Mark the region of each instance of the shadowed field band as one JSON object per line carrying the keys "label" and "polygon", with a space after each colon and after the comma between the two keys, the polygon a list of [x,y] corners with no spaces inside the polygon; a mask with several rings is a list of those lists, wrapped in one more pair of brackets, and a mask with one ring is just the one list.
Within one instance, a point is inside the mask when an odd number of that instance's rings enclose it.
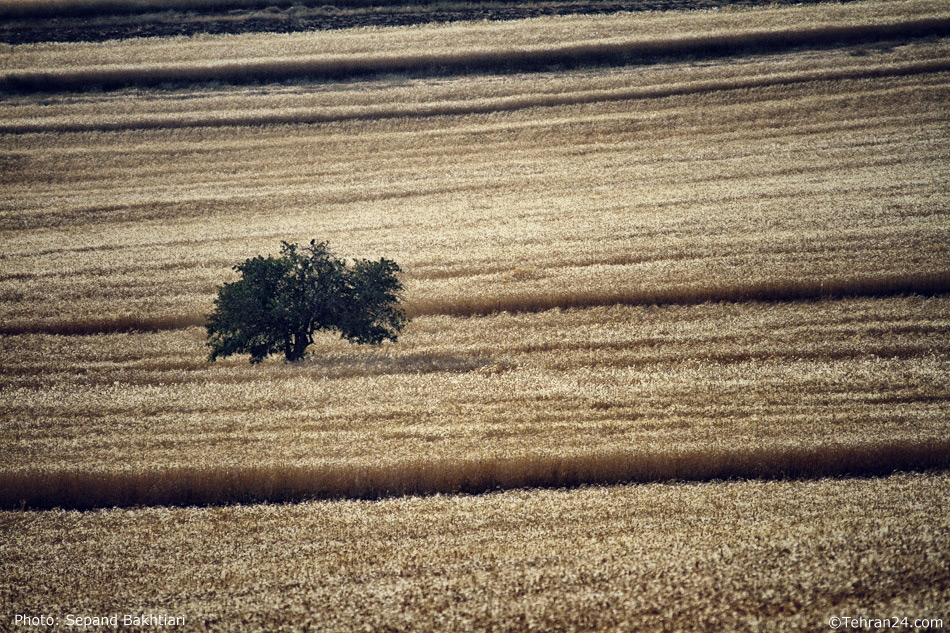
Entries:
{"label": "shadowed field band", "polygon": [[366,121],[399,118],[422,118],[436,116],[459,116],[517,111],[529,108],[564,106],[631,100],[656,99],[678,96],[784,86],[820,81],[838,81],[911,76],[950,71],[950,60],[930,60],[882,67],[861,67],[713,81],[700,81],[669,86],[656,86],[545,95],[516,96],[493,99],[464,100],[429,104],[374,106],[340,109],[301,108],[277,112],[211,112],[195,114],[177,112],[172,115],[109,116],[107,120],[63,120],[56,117],[34,118],[27,120],[0,122],[0,134],[27,134],[32,133],[109,131],[188,128],[312,124],[348,121]]}
{"label": "shadowed field band", "polygon": [[147,87],[165,84],[185,84],[206,82],[249,83],[301,80],[342,80],[391,73],[451,75],[470,73],[506,73],[540,71],[556,66],[566,68],[597,65],[621,65],[684,57],[699,58],[759,52],[779,52],[802,47],[817,47],[874,42],[896,38],[939,37],[950,34],[950,17],[930,17],[884,23],[794,28],[707,35],[690,35],[665,40],[580,43],[540,48],[509,48],[505,46],[458,52],[331,56],[278,59],[250,59],[233,62],[122,66],[108,65],[72,68],[10,71],[0,76],[0,90],[16,92],[53,92],[96,88],[108,90],[132,86]]}
{"label": "shadowed field band", "polygon": [[[152,12],[178,11],[219,12],[241,9],[258,9],[299,7],[301,6],[344,9],[395,6],[405,6],[426,7],[451,4],[445,0],[168,0],[1,0],[0,5],[0,18],[27,18],[81,16],[95,16],[105,14],[130,14]],[[545,0],[520,0],[521,4],[543,4]]]}
{"label": "shadowed field band", "polygon": [[[236,11],[186,16],[217,33],[164,38],[143,14],[0,24],[0,40],[20,27],[70,40],[0,47],[0,380],[0,590],[14,614],[175,612],[194,630],[461,631],[811,631],[827,627],[830,616],[866,613],[940,618],[950,592],[950,513],[950,191],[947,187],[950,15],[946,0],[862,0],[761,7],[762,0],[651,0],[646,3],[709,8],[446,23],[412,28],[309,29],[301,15],[336,10],[264,0],[266,21]],[[352,277],[317,283],[303,264],[244,275],[254,255],[314,238],[351,258],[399,264],[400,303],[413,318],[397,340],[366,348],[358,315],[382,314]],[[0,9],[69,14],[171,7],[246,6],[255,0],[0,0]],[[215,348],[214,308],[223,297],[241,338]],[[295,33],[216,29],[296,20]],[[599,10],[616,1],[553,0]],[[314,317],[353,336],[317,332]],[[171,10],[154,21],[189,29]]]}
{"label": "shadowed field band", "polygon": [[[505,312],[538,312],[554,309],[577,309],[615,305],[647,306],[652,305],[693,305],[710,302],[791,301],[849,297],[886,297],[906,295],[936,296],[950,292],[950,271],[810,281],[787,280],[780,282],[752,283],[741,286],[705,286],[694,288],[671,288],[647,291],[610,293],[569,290],[557,293],[492,297],[476,297],[451,301],[412,300],[411,296],[405,306],[409,317],[438,315],[459,316],[474,316]],[[29,323],[8,322],[0,326],[0,335],[17,335],[35,333],[70,335],[85,335],[118,332],[143,332],[182,329],[205,325],[204,315],[151,316],[95,317],[46,322],[35,320]]]}
{"label": "shadowed field band", "polygon": [[322,467],[267,466],[234,468],[212,467],[180,468],[156,471],[99,472],[60,470],[0,472],[0,508],[48,508],[83,509],[136,506],[216,505],[240,503],[295,502],[311,499],[375,499],[408,495],[473,494],[524,488],[549,488],[671,481],[710,481],[726,479],[783,479],[852,476],[881,476],[896,472],[950,468],[950,441],[928,442],[897,441],[850,445],[799,446],[741,450],[714,449],[673,452],[634,451],[598,454],[582,457],[527,457],[516,459],[492,458],[468,461],[431,462],[423,461],[377,467],[332,466]]}

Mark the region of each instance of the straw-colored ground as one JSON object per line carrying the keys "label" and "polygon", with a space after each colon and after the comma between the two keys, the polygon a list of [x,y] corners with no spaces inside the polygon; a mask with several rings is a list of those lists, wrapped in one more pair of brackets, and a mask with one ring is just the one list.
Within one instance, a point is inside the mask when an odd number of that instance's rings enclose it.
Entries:
{"label": "straw-colored ground", "polygon": [[621,307],[468,318],[442,316],[417,318],[402,342],[379,350],[359,349],[329,337],[315,346],[313,358],[291,367],[277,360],[253,367],[244,359],[211,365],[204,359],[203,332],[197,328],[148,334],[69,337],[36,334],[3,338],[7,470],[72,466],[87,469],[143,469],[193,465],[249,466],[266,462],[293,465],[358,464],[375,465],[420,459],[456,460],[534,455],[577,455],[624,449],[747,448],[864,441],[943,439],[947,432],[947,356],[950,351],[950,301],[912,297],[773,304],[713,304],[651,308]]}
{"label": "straw-colored ground", "polygon": [[156,614],[185,617],[185,630],[564,631],[574,630],[661,631],[825,631],[831,617],[908,618],[911,631],[918,619],[940,619],[947,626],[950,555],[945,544],[950,525],[945,508],[950,485],[947,475],[898,475],[886,479],[655,485],[552,491],[518,491],[492,495],[196,509],[155,508],[90,512],[0,513],[6,544],[0,559],[1,592],[19,612],[60,617]]}
{"label": "straw-colored ground", "polygon": [[[114,502],[144,503],[189,468],[225,478],[256,468],[358,479],[374,468],[423,480],[464,462],[479,482],[478,466],[549,464],[520,483],[546,486],[565,480],[573,459],[596,481],[598,455],[722,461],[741,455],[728,476],[834,472],[836,456],[881,455],[880,472],[929,451],[929,464],[946,464],[950,393],[950,176],[948,172],[950,49],[944,37],[950,14],[938,1],[910,0],[734,11],[583,17],[417,29],[46,45],[0,48],[0,154],[0,483],[70,486],[96,473],[155,484]],[[330,630],[488,628],[533,629],[823,629],[830,615],[948,616],[946,475],[902,475],[878,479],[693,484],[264,507],[4,513],[0,612],[119,613],[156,608],[187,615],[190,627],[304,628],[308,617]],[[251,255],[276,252],[279,241],[328,240],[340,256],[391,257],[405,270],[406,306],[415,318],[397,344],[365,350],[325,337],[300,364],[207,363],[201,322],[232,265]],[[790,468],[787,456],[823,455],[816,469]],[[58,500],[88,495],[77,483]],[[714,48],[727,34],[735,50]]]}
{"label": "straw-colored ground", "polygon": [[[0,294],[3,331],[83,331],[128,325],[198,324],[231,265],[253,254],[276,251],[279,239],[327,239],[344,256],[391,256],[406,270],[407,300],[414,313],[466,314],[495,308],[520,309],[672,298],[734,298],[746,291],[782,298],[785,290],[836,283],[874,294],[901,291],[900,275],[939,274],[946,288],[950,250],[946,161],[947,46],[942,39],[931,39],[705,62],[509,75],[484,75],[231,88],[10,96],[3,104],[0,131],[32,132],[3,135],[4,182],[0,227],[4,244]],[[46,45],[47,53],[7,53],[5,64],[66,63],[74,45]],[[134,58],[135,48],[127,41],[114,47],[77,45],[77,56],[97,55],[108,70],[119,54]],[[674,52],[686,19],[679,17],[665,46]],[[356,51],[374,43],[363,35],[344,41]],[[157,57],[179,49],[146,41]],[[607,26],[630,31],[639,23],[630,18]],[[270,55],[254,35],[247,47]],[[182,43],[185,60],[202,50]],[[566,20],[550,20],[563,35]],[[577,37],[596,37],[590,26]],[[286,38],[299,49],[301,36]]]}

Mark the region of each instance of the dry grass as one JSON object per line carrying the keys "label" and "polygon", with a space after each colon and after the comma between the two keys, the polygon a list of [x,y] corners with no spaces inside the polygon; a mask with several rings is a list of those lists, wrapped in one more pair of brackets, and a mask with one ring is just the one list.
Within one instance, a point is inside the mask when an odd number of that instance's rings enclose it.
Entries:
{"label": "dry grass", "polygon": [[[651,99],[705,93],[785,86],[818,81],[837,81],[918,75],[950,71],[950,62],[939,59],[887,65],[857,65],[831,70],[771,74],[639,87],[592,90],[576,90],[551,94],[551,87],[546,87],[544,93],[483,98],[442,100],[429,103],[391,103],[379,105],[379,94],[374,103],[343,108],[286,107],[276,110],[234,108],[242,102],[233,98],[227,100],[226,110],[142,113],[130,117],[125,111],[109,117],[56,117],[47,105],[15,120],[0,121],[0,132],[14,134],[65,132],[82,132],[185,128],[190,127],[223,127],[329,123],[334,122],[458,115],[471,115],[506,112],[533,108],[606,102]],[[205,97],[204,102],[214,101]]]}
{"label": "dry grass", "polygon": [[325,60],[336,62],[341,68],[358,66],[366,61],[423,57],[449,61],[473,54],[549,52],[553,50],[596,50],[600,47],[622,46],[667,48],[671,42],[712,42],[712,37],[741,40],[750,33],[773,33],[776,45],[795,32],[829,29],[823,39],[835,45],[838,28],[846,35],[850,30],[922,21],[942,23],[950,17],[950,12],[940,0],[905,0],[898,2],[867,0],[856,3],[839,4],[823,3],[808,7],[769,7],[732,11],[618,13],[600,16],[558,16],[508,22],[464,22],[413,28],[370,28],[311,33],[233,35],[135,39],[105,43],[55,43],[6,48],[0,54],[6,71],[38,72],[88,68],[156,69],[166,66],[198,68],[260,62],[276,63]]}
{"label": "dry grass", "polygon": [[907,475],[882,479],[658,485],[553,491],[521,491],[480,496],[407,498],[377,502],[336,502],[195,509],[156,508],[89,512],[0,512],[0,587],[6,613],[92,614],[161,613],[186,616],[185,630],[275,631],[287,627],[319,630],[506,631],[614,630],[619,631],[823,631],[830,616],[942,618],[946,627],[948,568],[946,499],[950,491],[947,475]]}
{"label": "dry grass", "polygon": [[[789,280],[781,283],[735,284],[723,287],[702,287],[613,292],[587,292],[572,290],[530,295],[484,296],[465,301],[416,301],[406,311],[411,318],[435,315],[468,316],[488,315],[501,312],[538,312],[556,309],[570,309],[620,305],[648,306],[653,305],[693,305],[710,302],[789,301],[854,297],[890,297],[902,295],[938,296],[950,292],[950,272],[883,275],[873,278],[849,277],[808,282]],[[204,315],[188,315],[156,317],[130,315],[121,317],[102,316],[80,319],[48,320],[22,324],[16,322],[0,326],[0,335],[15,335],[42,333],[57,335],[84,335],[123,332],[151,332],[182,329],[204,325]],[[530,279],[535,273],[514,271],[511,278],[518,280]]]}
{"label": "dry grass", "polygon": [[[294,57],[255,57],[222,62],[121,65],[94,63],[86,67],[43,68],[39,70],[15,70],[0,76],[0,91],[44,92],[98,89],[112,90],[124,87],[145,87],[206,82],[222,82],[234,84],[310,80],[343,80],[394,73],[429,75],[472,73],[509,73],[539,71],[555,66],[570,68],[585,66],[642,63],[673,58],[711,57],[753,52],[775,52],[804,47],[827,47],[844,43],[856,44],[917,37],[936,37],[950,35],[950,15],[882,23],[838,24],[736,32],[719,30],[709,34],[674,37],[666,40],[642,39],[616,41],[612,33],[598,41],[525,47],[499,39],[494,46],[466,50],[458,41],[433,51],[432,41],[412,42],[418,50]],[[639,19],[635,24],[623,23],[615,27],[619,34],[640,25]],[[935,70],[947,70],[946,63]]]}
{"label": "dry grass", "polygon": [[887,475],[897,471],[950,468],[950,440],[926,442],[894,442],[855,445],[827,444],[815,447],[793,447],[774,445],[764,449],[704,448],[687,451],[664,450],[594,454],[571,457],[534,457],[415,462],[372,467],[343,465],[314,468],[273,465],[236,468],[204,467],[180,467],[172,470],[114,472],[42,469],[0,474],[0,509],[81,509],[139,506],[221,505],[239,503],[282,503],[318,499],[378,499],[397,496],[445,494],[474,494],[523,488],[555,488],[669,481],[711,481],[740,478],[791,479],[814,477]]}
{"label": "dry grass", "polygon": [[[605,64],[614,65],[673,59],[783,51],[803,47],[827,47],[912,38],[950,35],[950,12],[932,0],[913,0],[894,7],[886,3],[862,3],[860,7],[823,6],[808,13],[786,8],[763,9],[754,21],[746,13],[737,20],[714,12],[695,16],[687,25],[655,16],[620,14],[606,18],[570,18],[569,36],[561,19],[550,18],[500,34],[501,27],[468,24],[429,29],[422,35],[403,30],[388,30],[297,36],[235,36],[229,49],[218,50],[219,60],[205,61],[212,44],[202,46],[203,56],[194,60],[192,48],[180,42],[139,45],[117,62],[109,48],[91,48],[86,44],[48,45],[0,56],[11,70],[0,76],[0,90],[27,92],[143,87],[202,82],[252,83],[303,80],[340,80],[402,72],[418,75],[499,72],[509,73]],[[630,38],[628,33],[648,30],[648,35]],[[328,52],[313,54],[324,47]]]}
{"label": "dry grass", "polygon": [[[523,73],[378,77],[356,81],[5,95],[0,110],[0,481],[6,506],[208,503],[327,496],[377,496],[658,479],[869,474],[947,466],[950,360],[947,41],[905,34],[894,41],[699,61],[676,57],[660,64]],[[947,605],[944,474],[898,474],[880,479],[622,487],[282,506],[2,514],[1,593],[15,611],[167,609],[187,614],[193,628],[359,627],[407,629],[818,629],[838,608],[925,618]],[[559,19],[448,27],[15,47],[0,51],[5,74],[137,76],[261,64],[366,64],[395,53],[454,62],[471,55],[673,46],[727,31],[739,39],[879,28],[948,19],[943,4],[914,0],[706,13]],[[396,259],[406,272],[407,304],[416,318],[398,344],[364,350],[327,337],[302,364],[206,363],[200,322],[233,264],[287,240],[329,239],[337,253]]]}
{"label": "dry grass", "polygon": [[[415,314],[470,314],[484,311],[627,302],[807,297],[861,293],[942,292],[950,254],[945,176],[946,49],[931,41],[853,57],[850,50],[747,59],[745,64],[707,64],[430,81],[393,79],[376,82],[291,87],[9,99],[2,108],[7,130],[29,125],[41,133],[4,135],[0,309],[4,332],[88,332],[197,324],[209,309],[214,288],[230,275],[229,267],[250,254],[273,251],[279,239],[328,238],[341,253],[393,257],[407,270],[408,300]],[[269,125],[296,117],[341,119],[317,125]],[[210,128],[205,124],[256,120],[257,126]],[[927,71],[881,76],[876,71],[914,67]],[[482,114],[442,115],[476,106]],[[199,126],[176,129],[176,120]]]}
{"label": "dry grass", "polygon": [[[785,301],[863,296],[870,297],[889,297],[902,294],[933,295],[947,294],[950,289],[950,271],[932,273],[915,273],[899,275],[882,275],[872,278],[845,277],[810,281],[788,280],[759,283],[735,283],[720,287],[708,284],[684,288],[610,292],[567,290],[532,296],[485,296],[466,301],[462,300],[451,303],[417,301],[412,308],[410,315],[445,314],[460,316],[484,315],[500,312],[537,312],[560,308],[566,309],[616,305],[691,305],[708,302]],[[53,328],[52,333],[61,333]]]}
{"label": "dry grass", "polygon": [[757,453],[794,448],[816,450],[823,445],[941,441],[947,430],[948,299],[911,297],[788,303],[732,303],[658,307],[613,307],[462,318],[443,316],[418,318],[397,345],[365,350],[327,336],[316,343],[312,358],[291,366],[275,360],[253,367],[240,358],[212,365],[206,362],[201,329],[93,336],[25,335],[0,338],[4,358],[2,411],[6,431],[2,445],[7,470],[34,471],[38,454],[52,471],[108,472],[117,469],[150,473],[194,467],[227,471],[270,465],[324,472],[396,467],[406,463],[487,460],[585,459],[587,455],[620,452],[659,454],[696,451]]}

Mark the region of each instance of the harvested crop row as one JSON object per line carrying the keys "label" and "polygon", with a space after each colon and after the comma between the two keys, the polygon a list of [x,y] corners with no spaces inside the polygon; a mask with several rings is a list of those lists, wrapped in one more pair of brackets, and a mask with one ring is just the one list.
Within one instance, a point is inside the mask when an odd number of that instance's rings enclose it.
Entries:
{"label": "harvested crop row", "polygon": [[12,612],[80,615],[157,613],[184,616],[186,630],[222,630],[269,631],[302,624],[329,631],[390,627],[415,630],[567,631],[572,629],[671,630],[798,631],[823,629],[831,616],[945,618],[950,564],[945,543],[950,525],[944,508],[950,485],[947,475],[922,474],[873,479],[629,486],[561,491],[521,491],[480,496],[407,498],[378,502],[336,502],[195,509],[155,508],[90,512],[5,512],[0,515],[0,531],[7,546],[0,551],[0,587]]}
{"label": "harvested crop row", "polygon": [[[629,70],[567,71],[491,77],[457,78],[450,81],[357,82],[271,86],[266,92],[257,88],[180,91],[139,91],[135,93],[83,93],[39,100],[26,96],[7,98],[3,111],[4,130],[68,131],[72,126],[90,130],[107,128],[110,123],[124,128],[174,126],[177,117],[185,123],[214,125],[216,118],[241,117],[250,123],[255,112],[260,117],[254,124],[265,125],[307,110],[326,119],[338,114],[340,119],[384,117],[389,113],[405,116],[465,114],[465,107],[499,111],[534,106],[567,105],[601,100],[649,98],[709,91],[787,85],[809,81],[869,78],[913,71],[945,62],[945,49],[934,42],[917,41],[894,48],[890,46],[862,50],[848,49],[787,56],[744,56],[742,65],[719,64],[691,65],[687,75],[679,64],[660,64]],[[272,121],[263,114],[267,111],[277,118]],[[26,127],[32,120],[36,128]]]}
{"label": "harvested crop row", "polygon": [[726,479],[790,479],[851,476],[880,476],[902,471],[950,470],[950,441],[903,441],[863,444],[829,444],[807,447],[772,447],[754,450],[736,449],[646,450],[559,457],[498,458],[463,461],[420,461],[372,467],[328,466],[313,468],[286,466],[259,466],[238,468],[182,467],[172,469],[107,472],[46,469],[12,473],[0,471],[0,509],[89,509],[117,507],[215,505],[242,503],[282,503],[321,499],[379,499],[412,495],[475,494],[525,488],[551,488],[673,481],[715,482]]}
{"label": "harvested crop row", "polygon": [[836,445],[903,444],[941,440],[947,433],[950,310],[946,297],[780,303],[753,303],[643,308],[621,307],[470,318],[424,317],[410,325],[399,344],[362,350],[328,336],[315,344],[312,359],[290,366],[273,360],[256,367],[237,359],[209,365],[200,329],[150,334],[67,337],[39,335],[2,337],[4,450],[7,471],[35,471],[39,454],[52,471],[155,471],[197,466],[222,472],[262,465],[278,467],[357,468],[487,460],[586,459],[591,455],[624,451],[663,455],[666,450],[727,455]]}
{"label": "harvested crop row", "polygon": [[582,51],[627,44],[665,50],[681,41],[704,41],[713,36],[742,39],[743,34],[760,33],[767,38],[771,32],[774,45],[783,45],[788,34],[816,29],[833,43],[837,28],[844,34],[864,28],[871,30],[896,24],[931,20],[941,25],[950,15],[946,5],[938,0],[906,0],[899,3],[871,0],[857,3],[765,8],[737,11],[623,13],[601,16],[552,17],[509,22],[472,22],[399,29],[351,29],[335,32],[284,34],[248,34],[232,36],[202,36],[191,38],[157,38],[99,43],[67,43],[10,47],[0,52],[0,63],[9,76],[19,72],[41,73],[98,68],[104,72],[174,66],[185,70],[215,66],[206,61],[212,59],[224,66],[242,63],[283,64],[311,60],[337,64],[340,69],[359,67],[365,60],[385,61],[416,57],[451,60],[477,54],[526,53],[563,48]]}
{"label": "harvested crop row", "polygon": [[[765,82],[757,88],[549,107],[476,115],[354,121],[317,125],[6,135],[1,224],[5,229],[0,304],[4,332],[94,332],[198,325],[209,310],[215,286],[230,278],[230,266],[253,254],[273,252],[279,239],[327,239],[344,255],[393,257],[406,271],[408,309],[415,314],[463,314],[609,304],[943,292],[950,252],[943,169],[945,159],[947,72],[833,81],[821,78],[837,66],[864,72],[939,60],[945,47],[933,42],[855,57],[847,53],[786,56],[781,71],[769,75],[764,59],[752,61]],[[531,95],[622,89],[624,82],[654,90],[670,85],[737,80],[734,69],[673,65],[643,73],[626,70],[537,76],[519,89]],[[467,95],[488,102],[519,98],[518,82],[468,79],[437,84],[380,82],[360,85],[382,91],[384,103],[418,105]],[[142,103],[185,117],[195,94],[145,94],[114,99],[93,96],[57,101],[57,119],[96,126]],[[264,107],[268,98],[303,109],[312,100],[323,107],[362,108],[351,90],[298,88],[262,95],[230,90],[204,96],[211,108]],[[798,73],[818,78],[796,85],[764,85]],[[39,105],[20,98],[6,112],[36,112]]]}
{"label": "harvested crop row", "polygon": [[250,126],[329,123],[343,121],[500,113],[533,108],[647,99],[655,99],[694,94],[789,86],[808,82],[861,80],[891,77],[911,77],[950,71],[950,60],[929,60],[867,68],[862,66],[821,72],[808,72],[782,75],[772,72],[769,76],[715,81],[695,81],[680,85],[553,94],[517,96],[499,99],[470,99],[424,104],[338,108],[327,108],[322,111],[307,107],[283,108],[279,111],[257,109],[247,112],[230,110],[196,113],[193,104],[187,113],[177,112],[164,116],[142,115],[119,118],[99,107],[94,112],[95,120],[71,120],[51,117],[48,107],[44,108],[42,119],[32,117],[0,123],[0,133],[12,134],[138,130],[169,128]]}
{"label": "harvested crop row", "polygon": [[[717,33],[656,42],[631,41],[572,44],[525,50],[506,48],[487,50],[390,54],[363,57],[337,56],[306,58],[247,60],[200,65],[176,65],[108,66],[73,69],[50,68],[37,71],[13,71],[0,76],[0,91],[25,92],[73,91],[94,88],[108,90],[132,86],[145,87],[206,82],[245,83],[284,82],[302,80],[342,80],[395,73],[419,75],[542,71],[552,66],[572,68],[599,65],[619,65],[677,58],[715,57],[751,52],[776,52],[806,47],[820,47],[950,35],[950,17],[935,17],[881,24],[839,25],[799,29],[756,31],[744,33]],[[946,64],[936,67],[946,70]]]}
{"label": "harvested crop row", "polygon": [[[3,134],[4,184],[0,198],[3,423],[6,469],[25,473],[41,455],[56,472],[103,473],[118,466],[152,472],[193,465],[222,471],[256,465],[325,468],[492,459],[581,458],[611,450],[768,451],[836,444],[913,445],[947,435],[946,261],[950,261],[946,186],[946,43],[940,40],[749,59],[749,86],[733,65],[676,63],[649,68],[551,72],[519,77],[391,78],[349,85],[16,97],[1,107],[9,123],[51,107],[48,133]],[[279,240],[328,239],[342,255],[395,258],[406,271],[407,307],[419,317],[397,346],[366,351],[322,341],[304,365],[207,365],[200,324],[219,284],[234,277],[229,267],[246,257],[275,250]],[[381,106],[419,108],[422,116],[247,127],[96,130],[93,126],[153,114],[186,118],[192,103],[220,112],[312,107],[350,109],[372,105],[358,92],[381,94]],[[441,102],[582,96],[600,90],[604,99],[450,116],[421,112]],[[733,88],[675,92],[649,99],[614,99],[610,91],[717,84]],[[163,43],[125,42],[93,47],[97,55],[136,55]],[[134,335],[58,336],[137,328],[186,328]],[[522,24],[527,40],[565,26],[555,22]],[[817,297],[864,293],[878,299],[812,302]],[[56,121],[94,125],[83,132],[56,132]],[[755,28],[760,12],[727,16]],[[604,304],[671,302],[663,309]],[[484,319],[449,316],[521,310]],[[675,305],[726,299],[738,304]],[[186,57],[198,42],[179,42]]]}
{"label": "harvested crop row", "polygon": [[[627,305],[639,306],[692,305],[711,302],[794,301],[853,297],[892,297],[904,295],[937,296],[950,294],[950,272],[898,274],[859,277],[849,276],[819,280],[737,284],[721,287],[703,287],[633,291],[578,292],[574,290],[511,296],[482,297],[449,301],[415,301],[405,311],[410,318],[435,315],[470,316],[488,315],[503,312],[511,313]],[[0,325],[0,335],[14,335],[41,333],[60,335],[80,335],[175,330],[204,325],[206,314],[182,314],[171,316],[104,316],[79,319],[50,320]]]}
{"label": "harvested crop row", "polygon": [[[940,616],[947,599],[946,515],[950,365],[949,224],[946,40],[904,40],[723,60],[507,75],[383,77],[363,82],[19,95],[0,100],[0,322],[0,486],[6,507],[285,501],[315,496],[386,496],[686,477],[803,477],[941,469],[869,479],[723,482],[321,503],[211,508],[0,512],[0,592],[16,613],[162,613],[185,616],[193,629],[597,630],[602,629],[812,630],[826,627],[831,615]],[[499,53],[512,45],[538,55],[562,42],[591,47],[694,40],[724,29],[739,35],[876,28],[949,17],[936,1],[911,0],[700,14],[460,25],[431,29],[39,46],[0,50],[6,74],[112,72],[108,66],[204,68],[211,57],[232,65],[338,58],[359,65],[379,53]],[[328,239],[341,255],[394,258],[406,270],[407,304],[417,317],[397,344],[367,350],[322,337],[302,363],[207,362],[201,318],[233,264],[290,240]],[[160,331],[91,334],[131,326]],[[667,306],[602,305],[661,301]]]}

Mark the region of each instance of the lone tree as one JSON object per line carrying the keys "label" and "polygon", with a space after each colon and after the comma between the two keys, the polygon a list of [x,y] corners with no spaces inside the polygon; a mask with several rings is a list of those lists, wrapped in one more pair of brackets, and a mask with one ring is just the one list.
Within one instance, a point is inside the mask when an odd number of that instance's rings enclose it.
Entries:
{"label": "lone tree", "polygon": [[251,363],[258,363],[270,354],[283,353],[287,361],[300,360],[318,330],[335,331],[350,342],[378,344],[385,340],[395,341],[408,319],[398,304],[403,286],[396,276],[401,270],[394,261],[383,258],[377,261],[356,259],[351,267],[330,253],[326,242],[316,243],[313,239],[308,247],[282,242],[280,255],[248,259],[234,268],[243,278],[220,287],[206,325],[211,361],[239,353],[249,353]]}

